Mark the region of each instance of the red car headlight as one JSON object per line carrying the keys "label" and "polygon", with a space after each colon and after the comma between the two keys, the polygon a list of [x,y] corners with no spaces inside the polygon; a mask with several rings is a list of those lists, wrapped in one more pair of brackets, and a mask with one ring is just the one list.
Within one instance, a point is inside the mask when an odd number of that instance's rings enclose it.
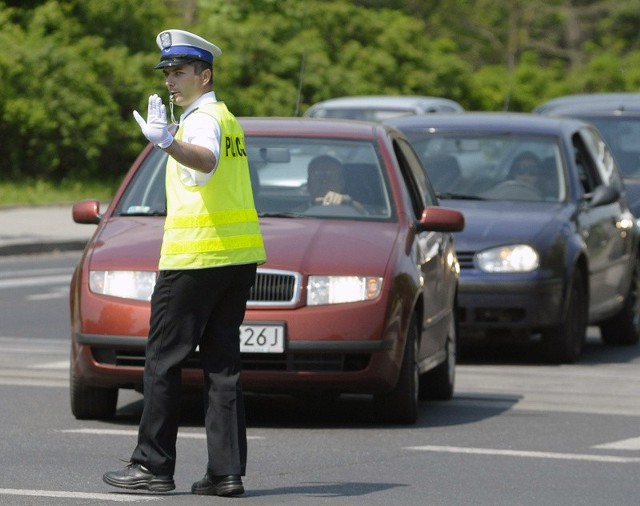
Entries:
{"label": "red car headlight", "polygon": [[124,271],[108,270],[106,271],[91,271],[89,278],[89,286],[91,291],[98,294],[129,299],[145,301],[150,301],[156,280],[156,272],[152,271]]}
{"label": "red car headlight", "polygon": [[383,279],[379,277],[339,276],[310,276],[307,288],[307,304],[310,306],[345,303],[374,300],[379,297],[381,292]]}

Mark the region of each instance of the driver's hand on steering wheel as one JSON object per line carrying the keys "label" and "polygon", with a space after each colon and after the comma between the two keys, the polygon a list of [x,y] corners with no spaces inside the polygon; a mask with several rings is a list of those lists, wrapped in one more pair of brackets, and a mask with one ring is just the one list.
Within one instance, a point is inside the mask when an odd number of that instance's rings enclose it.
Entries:
{"label": "driver's hand on steering wheel", "polygon": [[355,200],[350,196],[346,194],[342,194],[338,192],[332,191],[328,191],[324,197],[319,197],[315,198],[314,203],[317,205],[321,205],[325,206],[334,205],[336,206],[341,205],[348,205],[353,207],[359,212],[363,214],[367,214],[367,212],[363,205],[359,202]]}
{"label": "driver's hand on steering wheel", "polygon": [[349,204],[353,202],[350,196],[333,191],[328,191],[324,197],[318,197],[314,200],[317,204],[326,205],[338,205]]}

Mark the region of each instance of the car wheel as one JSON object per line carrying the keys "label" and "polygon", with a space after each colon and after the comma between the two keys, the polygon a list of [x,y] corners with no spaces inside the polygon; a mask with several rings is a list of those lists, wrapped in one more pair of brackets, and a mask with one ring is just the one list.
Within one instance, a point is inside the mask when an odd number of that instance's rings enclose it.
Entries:
{"label": "car wheel", "polygon": [[455,380],[456,354],[456,335],[457,337],[455,317],[452,316],[450,323],[445,345],[445,360],[433,369],[422,375],[419,381],[419,398],[422,400],[448,400],[453,397]]}
{"label": "car wheel", "polygon": [[116,411],[118,395],[118,388],[114,389],[91,387],[84,385],[77,377],[71,366],[70,377],[70,392],[71,410],[76,419],[84,420],[99,419],[108,419],[113,417]]}
{"label": "car wheel", "polygon": [[381,417],[388,422],[395,423],[412,424],[416,422],[418,413],[418,407],[419,371],[417,362],[419,341],[418,342],[417,321],[415,315],[409,323],[401,368],[397,384],[390,392],[376,395],[374,399],[376,409]]}
{"label": "car wheel", "polygon": [[640,333],[640,258],[636,258],[634,262],[634,268],[630,285],[623,307],[619,313],[601,323],[600,326],[601,338],[603,342],[612,345],[633,345],[639,343]]}
{"label": "car wheel", "polygon": [[546,358],[552,363],[574,363],[580,355],[585,341],[588,321],[588,301],[585,291],[584,277],[580,271],[576,270],[568,292],[567,311],[563,322],[542,332],[542,345]]}

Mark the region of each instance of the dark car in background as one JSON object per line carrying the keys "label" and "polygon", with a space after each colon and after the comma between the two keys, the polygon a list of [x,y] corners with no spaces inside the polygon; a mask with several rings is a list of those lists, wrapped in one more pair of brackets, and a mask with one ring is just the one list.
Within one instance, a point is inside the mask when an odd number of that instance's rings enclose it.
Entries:
{"label": "dark car in background", "polygon": [[[414,423],[418,414],[418,399],[450,399],[454,389],[457,330],[455,319],[459,269],[451,233],[463,229],[465,219],[459,211],[442,208],[413,149],[400,132],[382,124],[293,118],[242,118],[254,194],[266,246],[267,262],[259,267],[240,335],[243,364],[242,381],[246,391],[336,396],[342,393],[373,394],[376,407],[387,421]],[[84,200],[73,205],[74,221],[99,224],[74,273],[70,293],[71,323],[71,410],[78,419],[113,417],[120,388],[141,390],[150,308],[149,302],[155,282],[165,214],[165,153],[148,145],[134,163],[105,213],[100,214],[97,200]],[[341,163],[350,204],[330,205],[310,199],[309,162],[329,156]],[[183,368],[183,385],[187,388],[201,388],[202,373],[197,352]],[[320,165],[318,174],[329,175],[329,166]]]}
{"label": "dark car in background", "polygon": [[593,93],[561,96],[544,103],[537,107],[533,112],[539,114],[574,117],[585,120],[595,125],[606,141],[615,157],[626,186],[629,204],[635,216],[640,219],[640,93]]}
{"label": "dark car in background", "polygon": [[432,113],[463,112],[464,108],[458,103],[447,98],[427,96],[393,95],[371,95],[367,96],[348,96],[330,99],[314,104],[303,115],[307,117],[324,118],[349,119],[380,122],[392,117]]}
{"label": "dark car in background", "polygon": [[576,119],[547,117],[522,113],[465,113],[448,115],[425,115],[388,120],[407,135],[424,165],[443,205],[459,209],[466,217],[465,230],[456,235],[456,246],[461,268],[459,299],[460,343],[475,338],[500,339],[527,339],[539,337],[547,359],[553,362],[572,362],[578,359],[584,343],[587,325],[598,325],[604,342],[612,344],[637,344],[640,333],[640,261],[638,255],[639,229],[626,200],[623,183],[614,159],[602,137],[592,125]]}

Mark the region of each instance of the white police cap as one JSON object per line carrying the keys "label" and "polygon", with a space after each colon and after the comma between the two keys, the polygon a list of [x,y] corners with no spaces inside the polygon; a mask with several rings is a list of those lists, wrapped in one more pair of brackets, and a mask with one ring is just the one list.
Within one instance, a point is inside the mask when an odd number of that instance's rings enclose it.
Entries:
{"label": "white police cap", "polygon": [[222,52],[217,46],[201,37],[186,31],[180,30],[173,29],[160,32],[156,38],[156,42],[161,51],[161,61],[154,67],[157,69],[189,63],[195,61],[204,61],[212,65],[214,57],[219,56]]}

